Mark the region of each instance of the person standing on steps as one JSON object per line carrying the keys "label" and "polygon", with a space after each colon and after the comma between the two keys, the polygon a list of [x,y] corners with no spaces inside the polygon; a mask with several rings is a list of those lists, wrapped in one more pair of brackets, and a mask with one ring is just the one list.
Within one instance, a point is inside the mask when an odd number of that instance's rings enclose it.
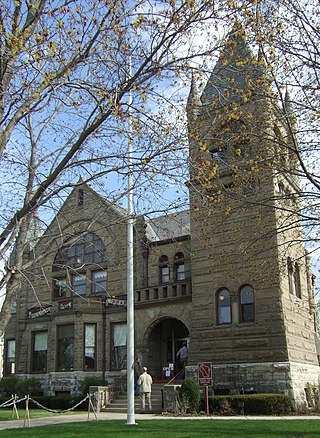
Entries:
{"label": "person standing on steps", "polygon": [[188,350],[187,344],[185,341],[182,346],[178,351],[176,354],[176,357],[178,361],[178,372],[181,372],[181,376],[184,380],[185,376],[185,368],[187,364],[188,354],[189,351]]}
{"label": "person standing on steps", "polygon": [[134,373],[134,392],[135,396],[139,396],[139,388],[138,381],[140,376],[142,372],[141,359],[138,357],[137,356],[133,365]]}
{"label": "person standing on steps", "polygon": [[140,385],[140,391],[141,409],[141,413],[145,413],[146,411],[146,404],[148,404],[149,412],[152,412],[151,395],[151,387],[153,383],[152,377],[151,376],[147,371],[147,367],[143,367],[143,371],[138,380],[138,385]]}

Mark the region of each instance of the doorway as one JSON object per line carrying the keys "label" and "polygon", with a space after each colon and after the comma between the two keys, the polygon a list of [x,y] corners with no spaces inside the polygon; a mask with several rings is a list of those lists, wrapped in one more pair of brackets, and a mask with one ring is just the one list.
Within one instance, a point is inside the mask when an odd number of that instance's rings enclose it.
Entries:
{"label": "doorway", "polygon": [[[147,360],[149,369],[153,374],[154,379],[168,380],[175,375],[177,367],[176,360],[176,354],[185,341],[189,345],[189,330],[182,321],[174,318],[166,318],[154,322],[154,324],[149,328],[150,333],[147,340],[146,338],[147,346],[145,358]],[[163,370],[168,367],[170,367],[170,373],[165,370]]]}

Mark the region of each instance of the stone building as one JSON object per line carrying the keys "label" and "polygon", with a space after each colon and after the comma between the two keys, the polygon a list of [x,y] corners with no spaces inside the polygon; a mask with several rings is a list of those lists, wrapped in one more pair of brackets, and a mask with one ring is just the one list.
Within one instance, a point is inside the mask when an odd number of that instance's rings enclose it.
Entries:
{"label": "stone building", "polygon": [[[193,79],[187,105],[190,158],[190,210],[149,220],[142,216],[136,217],[134,229],[135,354],[141,357],[155,379],[167,379],[175,374],[175,354],[185,341],[190,346],[186,377],[197,378],[198,362],[212,363],[213,388],[216,393],[287,393],[298,403],[304,403],[307,383],[318,384],[319,366],[316,348],[315,309],[313,293],[313,279],[303,243],[303,233],[299,223],[298,183],[294,170],[297,166],[291,129],[294,123],[288,100],[283,111],[272,99],[263,64],[253,55],[241,32],[232,32],[204,89],[200,94]],[[109,382],[126,371],[126,335],[127,215],[125,210],[109,202],[85,184],[74,189],[32,251],[26,252],[25,257],[34,261],[17,301],[17,305],[6,332],[5,375],[14,373],[22,378],[34,376],[43,379],[45,393],[76,392],[79,381],[86,375],[104,376]]]}

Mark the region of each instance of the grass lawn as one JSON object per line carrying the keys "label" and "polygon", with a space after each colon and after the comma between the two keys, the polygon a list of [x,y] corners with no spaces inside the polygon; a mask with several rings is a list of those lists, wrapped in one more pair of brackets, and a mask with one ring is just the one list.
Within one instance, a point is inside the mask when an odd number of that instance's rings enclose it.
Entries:
{"label": "grass lawn", "polygon": [[[58,413],[51,413],[43,409],[29,409],[29,413],[30,419],[35,418],[47,417],[61,415]],[[13,413],[13,408],[7,409],[2,408],[1,410],[0,408],[0,422],[2,421],[6,421],[15,420],[17,419],[16,414]],[[23,409],[18,409],[19,419],[24,419],[25,417],[25,410]],[[66,415],[78,414],[82,411],[70,411],[63,414]],[[84,412],[87,413],[87,411]]]}
{"label": "grass lawn", "polygon": [[97,438],[123,438],[127,437],[132,438],[138,437],[141,438],[191,438],[196,437],[227,438],[248,438],[252,437],[257,438],[313,438],[320,437],[320,420],[208,420],[197,420],[189,419],[187,420],[145,420],[137,421],[138,425],[127,425],[125,421],[121,420],[113,421],[95,421],[76,423],[69,423],[58,425],[29,427],[31,428],[9,429],[0,431],[0,437],[47,438],[68,438],[75,437],[80,438],[84,437]]}

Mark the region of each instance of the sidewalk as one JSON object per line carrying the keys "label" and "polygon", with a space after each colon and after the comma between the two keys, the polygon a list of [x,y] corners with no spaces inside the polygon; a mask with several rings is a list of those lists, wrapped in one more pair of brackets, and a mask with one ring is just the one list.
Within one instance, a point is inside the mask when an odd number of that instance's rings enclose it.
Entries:
{"label": "sidewalk", "polygon": [[[96,421],[95,415],[91,412],[88,419],[88,413],[65,415],[61,415],[46,417],[30,419],[30,421],[24,420],[24,416],[23,414],[19,420],[0,421],[0,430],[15,428],[31,427],[48,425],[66,423],[74,423],[90,421]],[[191,416],[185,417],[156,414],[135,414],[135,421],[156,419],[157,420],[204,420],[220,421],[223,420],[250,420],[248,421],[261,420],[320,420],[320,416],[285,416],[281,417],[273,416],[269,417],[259,416],[230,416],[226,417],[216,416],[203,416],[195,417]],[[97,414],[97,421],[114,420],[118,420],[127,421],[127,413],[102,413]]]}

